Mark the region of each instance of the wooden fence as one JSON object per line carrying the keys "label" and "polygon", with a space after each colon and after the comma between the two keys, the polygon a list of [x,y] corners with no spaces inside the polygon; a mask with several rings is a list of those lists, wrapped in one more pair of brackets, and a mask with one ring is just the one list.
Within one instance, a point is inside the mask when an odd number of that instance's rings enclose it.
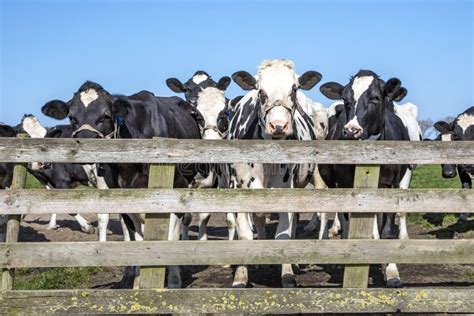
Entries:
{"label": "wooden fence", "polygon": [[[215,141],[158,139],[148,140],[18,139],[0,138],[0,161],[16,163],[12,189],[0,191],[0,214],[9,214],[5,243],[0,243],[0,266],[3,270],[0,300],[0,314],[92,313],[266,313],[441,312],[468,313],[474,311],[474,288],[368,288],[368,265],[392,262],[414,264],[474,264],[474,240],[371,240],[373,212],[404,212],[457,213],[474,211],[474,195],[472,190],[440,189],[419,190],[377,189],[380,164],[403,163],[428,164],[455,163],[474,164],[474,142],[387,142],[323,141]],[[256,204],[261,212],[277,212],[285,209],[291,212],[352,212],[349,233],[351,239],[343,240],[166,241],[170,212],[251,212]],[[357,164],[354,189],[306,190],[287,189],[273,190],[206,190],[172,189],[175,163],[220,163],[244,162],[267,163],[324,163]],[[343,288],[249,289],[164,289],[164,265],[276,264],[274,263],[346,264]],[[83,242],[17,243],[21,214],[73,213],[92,213],[99,209],[111,213],[147,213],[143,242]],[[149,189],[79,190],[23,190],[26,174],[25,163],[36,161],[66,163],[103,162],[151,162]],[[126,290],[52,290],[20,291],[12,290],[14,268],[93,266],[124,266],[141,265],[140,289]]]}

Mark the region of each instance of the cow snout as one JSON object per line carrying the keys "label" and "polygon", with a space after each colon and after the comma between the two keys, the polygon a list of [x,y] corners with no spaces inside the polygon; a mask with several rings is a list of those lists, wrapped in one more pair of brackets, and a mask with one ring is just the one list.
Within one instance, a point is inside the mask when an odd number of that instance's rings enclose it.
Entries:
{"label": "cow snout", "polygon": [[80,130],[76,135],[75,133],[74,138],[100,138],[102,137],[98,134],[92,131],[88,130]]}
{"label": "cow snout", "polygon": [[269,124],[269,129],[271,134],[274,135],[285,135],[287,134],[289,130],[289,126],[288,122],[280,120],[274,120],[276,121],[271,121]]}
{"label": "cow snout", "polygon": [[347,138],[359,139],[362,136],[363,132],[362,128],[354,126],[343,127],[343,135]]}

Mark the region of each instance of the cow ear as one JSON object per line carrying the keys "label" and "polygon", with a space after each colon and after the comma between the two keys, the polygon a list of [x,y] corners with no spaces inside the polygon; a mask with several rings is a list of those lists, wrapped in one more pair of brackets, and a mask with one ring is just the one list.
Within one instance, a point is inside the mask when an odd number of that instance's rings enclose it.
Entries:
{"label": "cow ear", "polygon": [[166,80],[166,82],[167,86],[173,91],[177,93],[182,93],[186,92],[186,89],[179,79],[175,78],[170,78]]}
{"label": "cow ear", "polygon": [[303,89],[304,90],[309,90],[311,89],[321,80],[322,76],[321,74],[315,71],[308,71],[298,77],[299,88]]}
{"label": "cow ear", "polygon": [[391,78],[385,83],[384,88],[385,95],[391,99],[394,100],[394,97],[401,87],[401,81],[397,78]]}
{"label": "cow ear", "polygon": [[47,103],[43,106],[41,110],[44,115],[60,120],[66,118],[69,112],[69,106],[66,102],[59,100],[52,100]]}
{"label": "cow ear", "polygon": [[323,95],[332,100],[338,100],[342,99],[342,92],[344,88],[342,85],[336,82],[329,82],[324,84],[320,87],[320,91]]}
{"label": "cow ear", "polygon": [[122,118],[127,116],[129,112],[129,110],[131,106],[128,100],[127,99],[122,97],[123,98],[118,98],[117,101],[116,99],[112,105],[112,113],[113,113],[115,117],[122,117]]}
{"label": "cow ear", "polygon": [[216,86],[219,90],[224,91],[226,90],[231,81],[230,77],[226,76],[224,76],[217,82]]}
{"label": "cow ear", "polygon": [[257,84],[256,80],[252,75],[245,71],[237,71],[239,72],[235,72],[232,76],[232,78],[236,84],[240,86],[243,90],[250,90],[257,89]]}
{"label": "cow ear", "polygon": [[439,121],[435,123],[434,126],[436,130],[443,134],[446,134],[451,133],[452,129],[451,125],[448,123],[444,121]]}
{"label": "cow ear", "polygon": [[15,131],[11,126],[3,124],[0,124],[0,137],[15,137],[16,135]]}
{"label": "cow ear", "polygon": [[395,94],[392,99],[397,102],[401,101],[407,94],[407,89],[403,87],[401,87]]}

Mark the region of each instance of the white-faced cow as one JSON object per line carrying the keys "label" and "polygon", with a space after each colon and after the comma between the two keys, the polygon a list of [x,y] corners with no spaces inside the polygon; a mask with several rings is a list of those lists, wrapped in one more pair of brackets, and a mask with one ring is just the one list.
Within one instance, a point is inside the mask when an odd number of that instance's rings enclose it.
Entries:
{"label": "white-faced cow", "polygon": [[[231,121],[228,139],[239,139],[312,140],[316,139],[313,121],[304,110],[307,106],[308,99],[299,89],[308,90],[314,87],[321,79],[321,75],[315,71],[309,71],[299,76],[295,73],[293,61],[285,60],[271,60],[261,62],[258,73],[255,77],[244,71],[235,72],[232,76],[233,80],[242,88],[250,91],[237,103],[234,117]],[[315,166],[310,164],[301,165],[283,164],[279,162],[278,157],[274,157],[276,164],[234,164],[230,165],[231,180],[229,184],[231,188],[289,188],[304,187],[311,180]],[[295,213],[287,213],[283,210],[276,208],[274,212],[279,212],[279,222],[275,237],[277,239],[290,239],[295,236],[296,222]],[[251,220],[248,214],[238,213],[236,222],[239,239],[253,240]],[[283,264],[281,274],[281,282],[283,287],[294,287],[296,283],[291,264]],[[248,280],[247,267],[241,266],[236,269],[233,287],[246,287]],[[259,239],[265,239],[265,214],[256,213],[254,219]]]}
{"label": "white-faced cow", "polygon": [[[204,71],[198,71],[184,84],[176,78],[170,78],[166,80],[168,87],[175,92],[185,94],[186,99],[196,110],[202,138],[210,140],[221,140],[226,138],[228,130],[230,111],[230,101],[225,96],[225,91],[230,83],[231,79],[226,76],[222,77],[217,83]],[[191,184],[191,187],[198,188],[224,188],[228,182],[223,177],[226,173],[222,171],[223,166],[214,164],[210,165],[204,164],[200,164],[199,173]],[[199,240],[207,240],[207,227],[210,217],[210,213],[199,213]],[[235,231],[235,216],[231,213],[227,213],[227,223],[230,240],[234,239]],[[192,216],[186,216],[183,223],[182,239],[189,239],[188,232]]]}
{"label": "white-faced cow", "polygon": [[[443,141],[474,141],[474,105],[462,113],[458,115],[454,121],[450,123],[443,121],[439,121],[434,124],[434,126],[440,133],[439,138]],[[462,188],[468,189],[472,189],[472,178],[474,178],[474,165],[458,164],[460,165],[444,164],[442,167],[442,176],[445,178],[454,178],[458,172]],[[460,216],[459,221],[465,221],[469,218],[469,213],[465,213]]]}
{"label": "white-faced cow", "polygon": [[[143,91],[129,97],[112,95],[97,83],[87,81],[82,85],[71,100],[67,102],[56,100],[47,103],[42,109],[43,113],[57,119],[69,118],[74,131],[72,135],[76,138],[135,138],[139,139],[157,137],[162,137],[184,139],[200,138],[199,126],[193,113],[193,109],[187,102],[177,97],[156,97],[151,92]],[[108,165],[111,171],[109,176],[105,176],[109,188],[142,188],[147,187],[149,169],[148,164],[130,164],[117,163]],[[195,175],[195,166],[177,166],[176,170],[174,187],[186,187]],[[181,215],[171,214],[169,240],[179,240]],[[181,279],[178,266],[169,267],[168,282],[168,287],[181,287]],[[126,223],[133,233],[130,237],[141,228],[130,214],[123,214]]]}
{"label": "white-faced cow", "polygon": [[[343,105],[335,106],[334,117],[329,118],[330,128],[327,140],[411,140],[410,135],[416,140],[420,140],[419,132],[413,132],[417,127],[416,119],[409,115],[413,110],[408,107],[395,109],[393,101],[400,101],[407,93],[406,89],[402,87],[399,79],[393,78],[384,83],[373,71],[361,70],[344,86],[338,83],[332,82],[322,85],[320,89],[323,95],[333,100],[343,100]],[[348,188],[353,187],[355,165],[320,165],[319,169],[323,178],[329,187]],[[379,187],[384,188],[393,188],[408,187],[411,177],[410,165],[382,165],[380,170]],[[380,238],[379,234],[384,238],[397,238],[394,222],[395,214],[384,214],[383,219],[378,226],[374,223],[374,238]],[[401,283],[396,265],[388,264],[386,271],[387,285],[391,287],[399,287]],[[342,224],[343,232],[343,238],[347,238],[348,232],[348,220],[345,214],[338,213]],[[401,213],[401,225],[406,225],[405,214]],[[407,239],[406,229],[398,237]]]}

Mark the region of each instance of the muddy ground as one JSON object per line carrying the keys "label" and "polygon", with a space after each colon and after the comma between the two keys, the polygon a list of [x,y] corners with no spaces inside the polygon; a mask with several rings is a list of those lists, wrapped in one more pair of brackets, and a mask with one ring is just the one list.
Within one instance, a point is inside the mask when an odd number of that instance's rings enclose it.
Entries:
{"label": "muddy ground", "polygon": [[[405,287],[431,286],[474,286],[474,265],[399,265],[400,276]],[[22,223],[20,234],[20,241],[38,242],[59,241],[96,241],[99,237],[81,232],[79,226],[73,218],[67,215],[58,215],[58,224],[60,228],[56,230],[47,230],[48,216],[34,216],[30,215],[25,217]],[[218,266],[189,266],[182,269],[183,286],[190,288],[213,287],[231,287],[233,274],[233,268],[226,268]],[[333,265],[308,265],[300,267],[297,276],[298,287],[337,287],[341,286],[343,275],[343,268]],[[461,226],[452,225],[448,226],[425,227],[421,225],[409,224],[409,230],[410,238],[473,238],[474,222],[471,217],[470,222]],[[280,287],[280,268],[276,265],[249,267],[250,279],[250,287]],[[116,267],[102,269],[92,275],[84,287],[91,288],[112,288],[116,287],[121,278],[123,268]],[[217,214],[212,216],[209,225],[209,239],[226,239],[227,235],[224,214]],[[372,265],[370,271],[370,287],[383,287],[385,283],[380,265]],[[120,225],[117,216],[113,216],[109,226],[110,230],[109,240],[118,241],[123,239]],[[300,220],[297,231],[299,238],[308,238],[303,236],[303,229],[309,218],[309,214],[303,214]],[[278,221],[272,220],[267,227],[267,238],[272,238]],[[190,238],[195,240],[197,235],[196,216],[195,215],[191,228]],[[93,215],[86,215],[85,217],[97,226],[97,218]],[[18,278],[28,278],[28,275],[22,275]],[[316,238],[316,234],[308,237]]]}

